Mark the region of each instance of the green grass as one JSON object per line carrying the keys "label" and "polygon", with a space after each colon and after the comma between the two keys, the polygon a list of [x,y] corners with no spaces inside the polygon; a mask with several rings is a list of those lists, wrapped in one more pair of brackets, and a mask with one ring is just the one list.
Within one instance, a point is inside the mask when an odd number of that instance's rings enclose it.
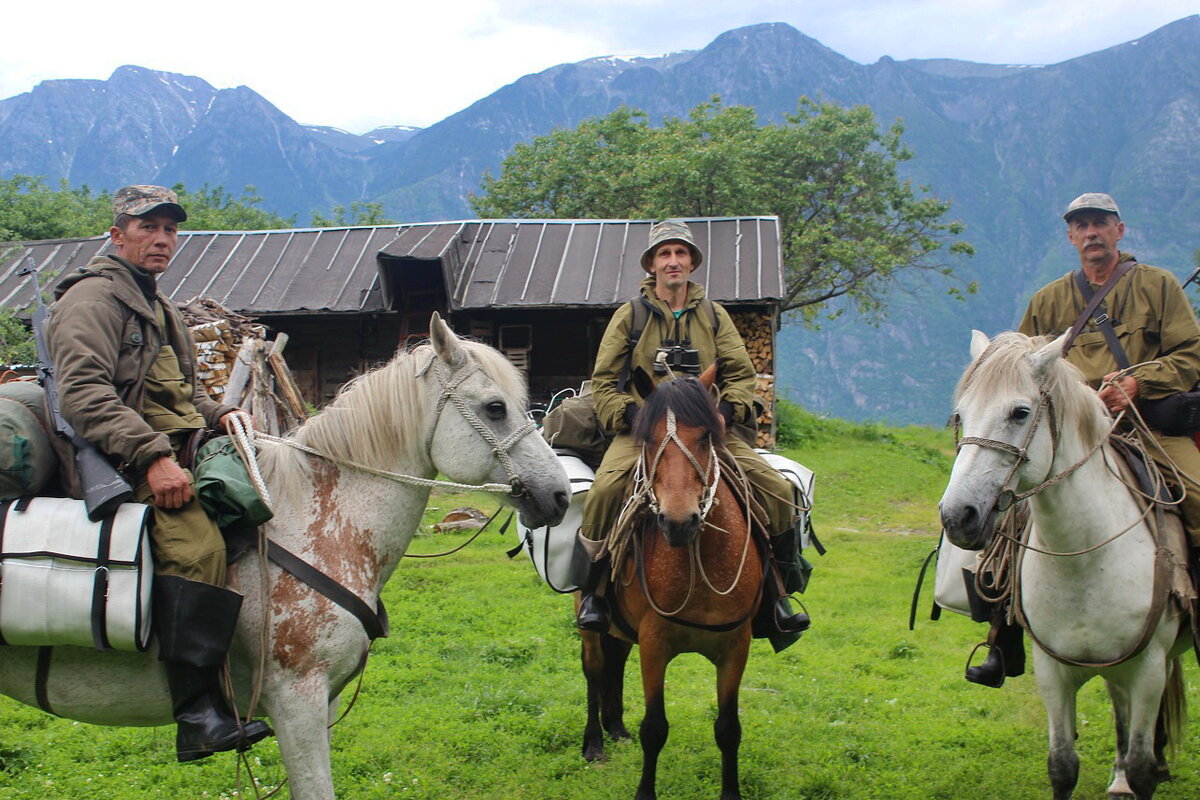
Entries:
{"label": "green grass", "polygon": [[[815,625],[800,643],[776,656],[765,642],[755,641],[743,686],[741,782],[746,800],[1047,797],[1045,715],[1031,675],[1014,680],[998,691],[967,684],[961,677],[966,655],[986,630],[954,614],[930,623],[928,587],[915,632],[907,629],[908,608],[917,569],[936,541],[936,506],[952,457],[949,432],[826,423],[818,424],[791,454],[817,471],[815,525],[830,554],[819,559],[806,600]],[[585,697],[570,601],[543,586],[523,556],[509,562],[502,552],[514,542],[491,531],[465,550],[445,559],[404,561],[385,593],[394,633],[376,643],[358,704],[334,732],[334,774],[339,796],[348,800],[395,798],[526,798],[530,800],[632,798],[642,758],[637,742],[609,743],[609,761],[589,766],[579,756]],[[71,723],[3,699],[0,703],[0,798],[237,797],[233,757],[221,756],[188,766],[173,763],[173,729],[107,729]],[[717,797],[720,759],[711,735],[715,706],[713,669],[696,655],[678,657],[668,672],[667,707],[672,730],[660,765],[659,797],[664,800]],[[1095,681],[1080,691],[1081,776],[1076,798],[1103,798],[1113,751],[1112,725],[1103,688]],[[1200,797],[1200,758],[1195,751],[1200,725],[1194,721],[1173,768],[1176,778],[1158,791],[1165,800]],[[254,747],[255,774],[264,786],[274,786],[283,776],[278,750],[270,740]],[[627,723],[634,732],[642,714],[636,650],[627,675]],[[435,552],[465,540],[462,535],[419,535],[414,552]],[[1188,663],[1189,700],[1200,709],[1200,673]],[[439,497],[426,519],[434,521],[463,498]]]}

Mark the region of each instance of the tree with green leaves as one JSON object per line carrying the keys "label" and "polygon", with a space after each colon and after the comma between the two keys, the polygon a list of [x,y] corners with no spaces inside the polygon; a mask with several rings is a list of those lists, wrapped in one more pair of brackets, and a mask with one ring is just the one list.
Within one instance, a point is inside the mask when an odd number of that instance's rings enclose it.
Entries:
{"label": "tree with green leaves", "polygon": [[[960,238],[964,224],[947,218],[950,203],[900,177],[899,167],[915,155],[902,141],[903,127],[900,121],[881,131],[871,110],[800,98],[796,112],[779,123],[760,124],[752,107],[723,106],[717,97],[694,108],[686,119],[670,118],[653,128],[646,112],[623,107],[607,115],[516,145],[502,165],[499,176],[484,175],[481,194],[469,197],[475,211],[483,217],[539,218],[644,218],[764,215],[779,216],[785,274],[784,307],[812,324],[830,301],[844,297],[870,318],[882,316],[887,292],[903,271],[954,277],[948,261],[973,254],[972,246]],[[952,282],[949,292],[974,292],[975,286]]]}
{"label": "tree with green leaves", "polygon": [[395,224],[394,221],[385,216],[382,202],[353,201],[349,206],[338,204],[331,209],[330,215],[326,216],[318,211],[312,211],[312,226],[317,228],[382,225]]}

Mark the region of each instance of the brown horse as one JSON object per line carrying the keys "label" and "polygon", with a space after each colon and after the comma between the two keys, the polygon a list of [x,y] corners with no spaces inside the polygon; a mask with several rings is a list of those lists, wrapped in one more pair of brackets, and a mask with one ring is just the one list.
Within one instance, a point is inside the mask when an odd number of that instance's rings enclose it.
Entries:
{"label": "brown horse", "polygon": [[699,377],[673,380],[655,387],[646,375],[637,376],[638,388],[646,400],[635,425],[634,436],[643,444],[642,460],[635,474],[634,493],[643,495],[648,510],[642,511],[624,546],[611,544],[614,570],[607,593],[614,623],[609,635],[582,631],[584,670],[588,685],[588,711],[582,752],[588,761],[604,758],[603,729],[615,738],[629,738],[623,722],[623,668],[633,643],[639,644],[646,715],[639,729],[644,763],[636,800],[654,800],[657,760],[669,734],[664,705],[664,679],[667,666],[678,653],[697,652],[711,661],[717,669],[718,712],[713,731],[722,756],[722,800],[740,799],[737,760],[741,734],[737,699],[752,636],[751,623],[762,597],[765,546],[752,538],[745,500],[749,490],[728,459],[718,462],[726,431],[710,391],[715,375],[715,365]]}

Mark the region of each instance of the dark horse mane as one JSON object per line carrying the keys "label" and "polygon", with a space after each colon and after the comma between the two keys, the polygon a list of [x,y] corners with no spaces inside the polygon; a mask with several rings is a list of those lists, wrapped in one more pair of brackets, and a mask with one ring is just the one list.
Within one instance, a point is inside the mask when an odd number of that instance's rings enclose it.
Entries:
{"label": "dark horse mane", "polygon": [[632,433],[636,441],[645,444],[651,440],[656,423],[665,417],[668,409],[673,410],[678,423],[685,426],[701,428],[713,437],[713,441],[717,446],[724,444],[725,432],[712,395],[695,377],[688,376],[660,383],[646,399],[635,420]]}

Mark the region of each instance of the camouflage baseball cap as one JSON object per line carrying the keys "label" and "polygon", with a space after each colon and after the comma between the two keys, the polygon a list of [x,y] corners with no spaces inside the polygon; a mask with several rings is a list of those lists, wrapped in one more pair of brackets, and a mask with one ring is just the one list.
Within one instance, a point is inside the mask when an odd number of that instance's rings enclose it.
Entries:
{"label": "camouflage baseball cap", "polygon": [[1063,219],[1067,221],[1076,213],[1089,210],[1109,212],[1120,218],[1120,211],[1115,201],[1109,194],[1091,192],[1082,194],[1071,202],[1063,215]]}
{"label": "camouflage baseball cap", "polygon": [[187,213],[179,203],[175,192],[164,187],[151,185],[132,185],[123,187],[114,194],[113,201],[114,220],[122,214],[133,216],[143,216],[155,211],[173,215],[177,221],[182,222],[187,220]]}
{"label": "camouflage baseball cap", "polygon": [[649,234],[649,244],[641,257],[641,264],[644,270],[649,273],[655,251],[662,244],[669,241],[680,241],[687,244],[692,253],[693,263],[693,269],[698,269],[703,262],[703,253],[696,244],[692,233],[688,225],[682,219],[668,219],[652,224]]}

